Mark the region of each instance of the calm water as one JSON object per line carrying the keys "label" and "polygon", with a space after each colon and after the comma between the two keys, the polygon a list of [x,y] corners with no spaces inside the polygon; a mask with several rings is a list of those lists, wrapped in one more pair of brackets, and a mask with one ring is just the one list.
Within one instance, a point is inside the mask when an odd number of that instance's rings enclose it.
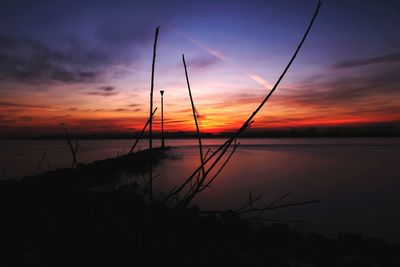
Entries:
{"label": "calm water", "polygon": [[[210,189],[205,191],[194,201],[204,209],[233,208],[240,207],[248,198],[249,190],[253,196],[264,194],[260,204],[267,203],[292,190],[297,191],[281,203],[320,199],[321,203],[272,211],[265,214],[266,218],[278,220],[308,220],[303,223],[293,223],[293,227],[306,231],[324,232],[328,235],[338,232],[361,232],[371,236],[382,237],[389,240],[400,242],[400,138],[388,138],[384,139],[374,138],[319,138],[315,139],[244,139],[229,163]],[[65,141],[0,141],[0,170],[4,170],[5,178],[15,178],[35,174],[39,162],[45,150],[48,151],[42,166],[42,171],[70,165],[71,158]],[[162,161],[155,172],[161,175],[155,180],[155,186],[161,191],[168,190],[185,179],[198,166],[199,158],[195,140],[188,139],[182,140],[168,140],[168,145],[177,147],[171,151],[176,157]],[[82,149],[78,156],[79,161],[85,162],[112,157],[127,151],[133,142],[129,140],[87,140],[81,142]],[[207,139],[205,149],[212,148],[224,141],[223,139]]]}

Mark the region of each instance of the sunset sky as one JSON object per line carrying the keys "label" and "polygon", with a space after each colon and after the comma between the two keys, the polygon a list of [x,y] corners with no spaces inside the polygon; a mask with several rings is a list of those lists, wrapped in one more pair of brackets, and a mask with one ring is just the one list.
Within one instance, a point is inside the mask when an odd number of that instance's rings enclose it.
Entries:
{"label": "sunset sky", "polygon": [[[165,90],[165,131],[195,131],[181,57],[185,53],[193,97],[199,114],[200,128],[202,132],[217,132],[235,129],[243,123],[275,82],[290,58],[304,32],[316,5],[316,0],[208,1],[7,1],[0,2],[0,135],[58,134],[66,127],[75,133],[133,132],[142,128],[148,118],[152,51],[155,27],[160,25],[156,64],[154,105],[160,108],[160,90]],[[400,122],[400,2],[396,0],[324,0],[319,16],[298,57],[274,95],[255,119],[254,127],[260,129],[283,127],[333,126]],[[160,111],[155,116],[155,130],[160,129]]]}

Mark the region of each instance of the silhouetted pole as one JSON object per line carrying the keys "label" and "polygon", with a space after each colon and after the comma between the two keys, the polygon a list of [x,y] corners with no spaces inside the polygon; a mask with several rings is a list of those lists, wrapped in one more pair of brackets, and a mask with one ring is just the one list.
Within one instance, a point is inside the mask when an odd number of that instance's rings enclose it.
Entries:
{"label": "silhouetted pole", "polygon": [[162,123],[161,121],[162,130],[161,128],[162,132],[162,140],[161,147],[163,148],[165,147],[164,136],[164,124],[163,109],[163,98],[164,90],[162,90],[160,91],[161,97],[161,115]]}
{"label": "silhouetted pole", "polygon": [[155,36],[153,51],[152,69],[151,80],[150,104],[150,112],[149,119],[150,117],[149,130],[149,142],[150,160],[149,181],[149,192],[150,202],[153,202],[153,196],[152,175],[152,146],[152,123],[153,103],[153,99],[154,79],[154,71],[155,67],[156,49],[159,30],[159,25],[156,29]]}

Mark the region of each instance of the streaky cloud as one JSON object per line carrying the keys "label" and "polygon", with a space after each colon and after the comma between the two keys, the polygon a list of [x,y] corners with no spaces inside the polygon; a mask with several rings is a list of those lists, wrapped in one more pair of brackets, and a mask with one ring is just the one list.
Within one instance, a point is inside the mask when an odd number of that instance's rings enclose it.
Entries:
{"label": "streaky cloud", "polygon": [[115,89],[115,87],[113,86],[103,86],[99,88],[99,90],[107,92],[114,91]]}
{"label": "streaky cloud", "polygon": [[400,52],[396,52],[396,53],[387,54],[380,56],[368,58],[363,59],[355,60],[342,61],[335,64],[334,67],[335,68],[339,69],[344,68],[349,68],[358,67],[375,64],[399,63],[400,63]]}
{"label": "streaky cloud", "polygon": [[116,95],[119,93],[117,92],[88,92],[85,94],[95,96],[104,96],[104,97]]}
{"label": "streaky cloud", "polygon": [[7,107],[24,108],[42,109],[49,109],[53,108],[51,106],[43,105],[42,105],[24,104],[12,102],[0,101],[0,107]]}

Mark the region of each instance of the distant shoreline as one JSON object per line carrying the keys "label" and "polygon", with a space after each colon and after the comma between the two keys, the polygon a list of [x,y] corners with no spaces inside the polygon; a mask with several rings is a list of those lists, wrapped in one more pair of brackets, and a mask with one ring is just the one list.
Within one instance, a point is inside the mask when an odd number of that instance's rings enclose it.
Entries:
{"label": "distant shoreline", "polygon": [[[380,137],[384,138],[391,137],[400,137],[400,125],[391,125],[382,124],[378,125],[353,126],[331,127],[309,127],[299,128],[251,129],[241,134],[240,138],[324,138],[375,137]],[[139,133],[135,131],[129,132],[89,133],[77,133],[74,129],[70,129],[70,136],[75,139],[136,139]],[[22,134],[18,133],[14,134],[11,133],[0,135],[0,140],[16,140],[25,139],[42,140],[65,139],[65,135],[62,128],[57,133],[39,134],[28,133]],[[166,131],[164,135],[166,139],[184,139],[197,138],[197,134],[193,131]],[[216,133],[202,132],[202,138],[229,138],[234,134],[234,130]],[[161,139],[161,132],[153,132],[153,138]],[[144,139],[148,138],[147,131],[141,138]]]}
{"label": "distant shoreline", "polygon": [[[326,138],[400,138],[400,135],[393,136],[276,136],[254,137],[248,137],[244,136],[238,138],[253,139],[266,139],[264,138],[273,139],[280,139],[305,138],[309,139]],[[33,141],[38,140],[65,140],[65,137],[60,136],[58,137],[0,137],[0,140],[4,141],[11,140],[29,140]],[[106,136],[102,137],[80,136],[72,136],[73,139],[86,140],[131,140],[137,137],[116,137]],[[211,136],[213,137],[206,136],[201,139],[225,139],[229,136]],[[197,139],[194,135],[193,137],[169,137],[165,140],[178,139]],[[159,136],[152,139],[160,140]],[[141,139],[147,139],[146,137]]]}

